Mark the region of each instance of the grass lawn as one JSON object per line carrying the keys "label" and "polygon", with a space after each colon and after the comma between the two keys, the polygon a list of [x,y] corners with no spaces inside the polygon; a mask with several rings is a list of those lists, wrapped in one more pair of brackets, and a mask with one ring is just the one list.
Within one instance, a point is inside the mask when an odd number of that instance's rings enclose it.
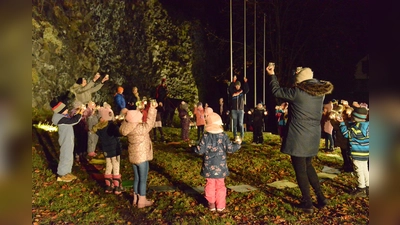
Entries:
{"label": "grass lawn", "polygon": [[[193,187],[204,186],[206,180],[199,175],[202,157],[190,152],[187,144],[180,142],[180,129],[165,127],[163,129],[170,143],[154,143],[154,158],[150,163],[148,186],[174,186],[177,190],[168,192],[148,191],[148,198],[156,201],[153,206],[141,209],[132,207],[132,188],[127,188],[126,192],[119,196],[104,193],[104,184],[94,179],[95,175],[105,171],[88,163],[74,164],[73,173],[80,179],[67,183],[55,181],[59,147],[57,140],[59,135],[55,132],[48,132],[32,127],[32,224],[39,224],[369,224],[369,198],[354,198],[347,193],[356,185],[356,178],[349,173],[340,173],[336,178],[322,181],[322,189],[331,202],[328,206],[320,210],[316,208],[314,214],[304,214],[293,206],[298,203],[301,195],[299,188],[276,189],[266,184],[283,179],[296,183],[295,176],[288,155],[280,153],[279,136],[272,134],[264,133],[264,145],[251,145],[252,133],[246,132],[244,141],[247,143],[237,152],[228,156],[228,164],[231,174],[226,180],[226,186],[247,184],[257,188],[257,190],[248,192],[236,192],[228,189],[227,198],[227,209],[225,213],[211,212],[205,207],[206,200],[201,194],[185,191]],[[313,161],[318,173],[325,166],[341,169],[342,163],[340,158],[330,157],[321,150],[317,158]],[[121,172],[123,180],[133,180],[133,170],[128,158],[126,137],[120,139],[124,148],[121,158]],[[196,130],[191,130],[190,135],[193,140],[197,136]],[[340,155],[340,150],[335,150],[336,155]],[[313,198],[316,203],[315,195],[312,191]],[[232,133],[228,132],[232,138]]]}

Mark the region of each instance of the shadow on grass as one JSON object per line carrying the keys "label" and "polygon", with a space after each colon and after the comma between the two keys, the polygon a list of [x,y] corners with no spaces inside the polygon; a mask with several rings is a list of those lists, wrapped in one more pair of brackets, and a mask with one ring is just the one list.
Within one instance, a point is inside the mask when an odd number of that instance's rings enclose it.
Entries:
{"label": "shadow on grass", "polygon": [[170,174],[162,167],[151,161],[150,162],[150,168],[151,168],[168,179],[174,186],[183,191],[189,196],[195,199],[197,203],[201,204],[205,207],[207,207],[208,203],[207,201],[202,194],[199,193],[189,185],[181,181],[176,179]]}
{"label": "shadow on grass", "polygon": [[41,145],[44,154],[48,163],[48,167],[53,173],[53,174],[57,175],[57,170],[58,162],[57,158],[59,158],[54,154],[59,154],[56,152],[56,148],[53,143],[52,139],[49,134],[49,132],[41,131],[40,132],[37,128],[33,127],[32,129],[34,133],[37,138],[37,142]]}

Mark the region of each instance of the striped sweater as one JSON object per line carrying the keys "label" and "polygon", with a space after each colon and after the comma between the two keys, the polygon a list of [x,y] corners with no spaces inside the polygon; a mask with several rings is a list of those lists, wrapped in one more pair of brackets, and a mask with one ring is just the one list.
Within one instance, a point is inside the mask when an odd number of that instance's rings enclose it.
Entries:
{"label": "striped sweater", "polygon": [[350,148],[350,153],[352,157],[354,160],[367,161],[369,158],[369,121],[366,121],[362,122],[357,122],[349,123],[349,124],[348,128],[344,122],[340,122],[340,129],[343,136],[349,140]]}

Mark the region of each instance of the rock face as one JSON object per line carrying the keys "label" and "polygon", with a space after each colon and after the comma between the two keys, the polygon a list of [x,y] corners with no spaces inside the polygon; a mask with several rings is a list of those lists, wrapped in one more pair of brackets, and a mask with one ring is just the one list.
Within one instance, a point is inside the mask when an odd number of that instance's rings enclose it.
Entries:
{"label": "rock face", "polygon": [[168,89],[171,97],[184,99],[192,103],[198,101],[198,86],[195,81],[202,77],[204,70],[198,69],[205,57],[205,51],[203,45],[204,39],[200,23],[195,20],[185,20],[178,17],[172,17],[158,0],[134,1],[122,1],[118,0],[100,1],[84,0],[82,1],[67,0],[63,1],[33,1],[32,14],[32,108],[40,110],[50,110],[49,102],[57,96],[64,95],[80,76],[90,80],[97,71],[103,75],[110,74],[110,81],[106,82],[102,89],[93,95],[93,100],[99,104],[105,102],[113,103],[113,97],[117,87],[121,84],[125,89],[125,94],[130,94],[132,86],[137,86],[141,96],[152,96],[156,87],[163,77],[167,78]]}

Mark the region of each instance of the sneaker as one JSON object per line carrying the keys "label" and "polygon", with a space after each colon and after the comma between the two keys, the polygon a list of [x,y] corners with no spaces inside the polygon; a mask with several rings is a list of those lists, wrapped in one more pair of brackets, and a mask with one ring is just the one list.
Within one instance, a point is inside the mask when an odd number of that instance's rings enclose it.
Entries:
{"label": "sneaker", "polygon": [[64,176],[67,176],[72,179],[77,179],[77,176],[76,176],[71,173],[69,173]]}
{"label": "sneaker", "polygon": [[217,208],[218,213],[219,212],[222,212],[226,209],[224,208]]}
{"label": "sneaker", "polygon": [[366,188],[358,188],[360,187],[357,188],[350,193],[353,197],[364,197],[368,196],[366,194]]}
{"label": "sneaker", "polygon": [[67,175],[69,174],[67,174],[63,176],[58,176],[57,179],[57,181],[62,182],[71,182],[73,179],[72,178]]}
{"label": "sneaker", "polygon": [[212,211],[216,211],[215,204],[216,203],[209,203],[208,206],[209,210]]}

